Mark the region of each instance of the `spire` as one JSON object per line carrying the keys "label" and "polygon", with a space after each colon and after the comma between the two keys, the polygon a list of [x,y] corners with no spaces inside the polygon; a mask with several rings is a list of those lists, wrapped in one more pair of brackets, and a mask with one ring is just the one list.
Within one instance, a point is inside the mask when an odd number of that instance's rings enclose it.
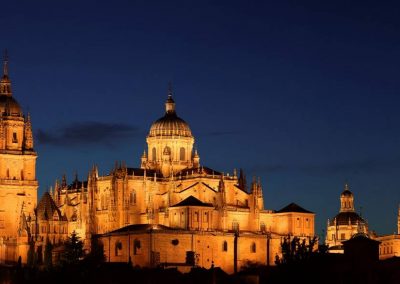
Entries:
{"label": "spire", "polygon": [[28,150],[32,150],[33,148],[33,138],[31,122],[30,118],[30,114],[28,113],[25,121],[24,136],[24,148]]}
{"label": "spire", "polygon": [[3,70],[3,78],[7,77],[8,79],[8,54],[7,49],[5,49],[4,54]]}
{"label": "spire", "polygon": [[398,209],[398,214],[397,219],[398,223],[397,225],[398,229],[397,227],[398,231],[398,232],[396,233],[400,235],[400,203]]}
{"label": "spire", "polygon": [[165,104],[166,112],[166,114],[175,114],[175,103],[172,97],[173,92],[172,89],[172,84],[173,83],[169,82],[168,89],[168,96],[167,100]]}
{"label": "spire", "polygon": [[8,54],[6,49],[4,53],[3,68],[3,75],[0,81],[0,95],[12,96],[11,87],[11,83],[9,79],[8,64]]}

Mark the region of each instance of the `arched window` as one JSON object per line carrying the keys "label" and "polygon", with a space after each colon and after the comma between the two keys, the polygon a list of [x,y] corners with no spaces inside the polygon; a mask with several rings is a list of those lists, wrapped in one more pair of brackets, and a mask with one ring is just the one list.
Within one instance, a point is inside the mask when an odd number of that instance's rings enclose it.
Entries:
{"label": "arched window", "polygon": [[260,225],[260,230],[261,232],[265,232],[266,231],[266,227],[264,222],[261,222]]}
{"label": "arched window", "polygon": [[155,161],[156,161],[156,149],[154,146],[152,149],[152,160]]}
{"label": "arched window", "polygon": [[252,242],[250,249],[251,253],[256,253],[256,243],[254,242]]}
{"label": "arched window", "polygon": [[136,192],[133,190],[130,194],[130,204],[132,205],[136,204]]}
{"label": "arched window", "polygon": [[166,155],[171,155],[171,151],[170,147],[166,146],[164,149],[163,154]]}
{"label": "arched window", "polygon": [[21,172],[21,180],[24,180],[24,173],[22,169]]}
{"label": "arched window", "polygon": [[136,239],[135,238],[133,245],[134,255],[136,255],[140,253],[141,245],[141,244],[140,240]]}
{"label": "arched window", "polygon": [[120,252],[122,249],[122,243],[119,241],[118,240],[115,244],[115,256],[117,256],[121,255]]}
{"label": "arched window", "polygon": [[222,251],[227,252],[228,248],[228,244],[227,241],[225,241],[223,242]]}
{"label": "arched window", "polygon": [[185,149],[186,148],[182,147],[180,149],[180,159],[181,161],[185,161]]}

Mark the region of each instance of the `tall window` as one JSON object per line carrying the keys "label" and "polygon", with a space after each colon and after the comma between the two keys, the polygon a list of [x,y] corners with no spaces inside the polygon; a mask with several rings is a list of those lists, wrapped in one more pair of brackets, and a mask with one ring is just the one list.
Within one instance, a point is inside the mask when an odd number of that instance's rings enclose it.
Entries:
{"label": "tall window", "polygon": [[182,147],[180,149],[180,159],[181,161],[185,161],[185,149],[186,148]]}
{"label": "tall window", "polygon": [[131,205],[136,204],[136,192],[133,190],[130,195],[130,203]]}
{"label": "tall window", "polygon": [[156,149],[154,146],[152,149],[152,160],[155,161],[156,161]]}
{"label": "tall window", "polygon": [[254,241],[251,245],[250,249],[251,253],[256,253],[256,244]]}
{"label": "tall window", "polygon": [[118,240],[115,244],[115,256],[117,256],[121,255],[122,245],[123,244],[119,241]]}
{"label": "tall window", "polygon": [[222,251],[227,252],[228,248],[228,244],[227,241],[225,241],[223,242]]}
{"label": "tall window", "polygon": [[13,143],[17,143],[18,142],[17,137],[17,133],[15,132],[14,131],[12,141]]}
{"label": "tall window", "polygon": [[136,239],[135,238],[133,245],[134,255],[136,255],[140,253],[141,245],[141,244],[140,240]]}

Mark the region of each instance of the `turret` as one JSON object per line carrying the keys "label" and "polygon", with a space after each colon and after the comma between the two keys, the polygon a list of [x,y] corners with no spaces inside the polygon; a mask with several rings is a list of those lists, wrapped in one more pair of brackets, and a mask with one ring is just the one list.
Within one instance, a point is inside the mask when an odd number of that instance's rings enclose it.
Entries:
{"label": "turret", "polygon": [[398,210],[397,223],[397,230],[398,232],[396,233],[400,235],[400,203],[399,206]]}
{"label": "turret", "polygon": [[147,160],[147,156],[146,151],[145,149],[141,157],[141,166],[142,170],[144,168],[146,168]]}
{"label": "turret", "polygon": [[8,67],[8,55],[6,50],[4,54],[3,71],[3,75],[0,81],[0,95],[3,95],[11,97],[12,95],[11,86],[11,82],[9,78]]}
{"label": "turret", "polygon": [[340,197],[341,205],[340,212],[353,212],[355,211],[354,206],[354,198],[353,194],[349,189],[349,185],[346,183],[344,187],[344,191],[342,192]]}
{"label": "turret", "polygon": [[199,168],[200,166],[200,157],[199,157],[197,149],[196,148],[194,153],[193,160],[193,167],[195,168]]}
{"label": "turret", "polygon": [[31,122],[30,117],[30,115],[29,112],[25,121],[24,134],[24,148],[27,150],[33,150],[33,138]]}

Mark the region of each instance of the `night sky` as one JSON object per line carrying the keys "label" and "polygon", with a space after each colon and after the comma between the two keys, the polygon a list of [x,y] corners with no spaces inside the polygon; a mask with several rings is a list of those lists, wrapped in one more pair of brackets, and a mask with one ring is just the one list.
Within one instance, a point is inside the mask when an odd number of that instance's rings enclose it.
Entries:
{"label": "night sky", "polygon": [[317,214],[316,232],[321,235],[327,220],[339,211],[339,196],[347,180],[355,196],[356,207],[369,222],[370,228],[381,234],[393,233],[396,229],[398,205],[400,201],[400,111],[400,7],[393,1],[231,1],[28,1],[2,1],[0,21],[0,49],[8,48],[14,96],[31,115],[38,155],[37,168],[40,195],[65,173],[71,182],[75,172],[84,180],[93,164],[98,164],[100,173],[107,174],[118,160],[122,160],[132,167],[138,167],[150,124],[163,115],[168,83],[172,81],[178,115],[188,122],[195,137],[202,164],[220,171],[232,173],[234,168],[243,168],[249,181],[253,175],[262,177],[266,209],[280,209],[293,201]]}

